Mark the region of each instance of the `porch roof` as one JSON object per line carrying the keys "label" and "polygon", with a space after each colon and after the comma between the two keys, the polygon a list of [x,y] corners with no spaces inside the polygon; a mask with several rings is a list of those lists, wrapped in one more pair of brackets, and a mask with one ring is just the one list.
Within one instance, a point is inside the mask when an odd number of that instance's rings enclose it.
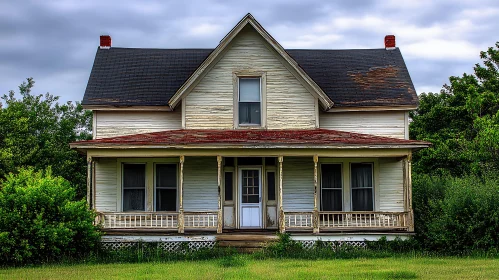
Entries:
{"label": "porch roof", "polygon": [[127,146],[131,146],[135,147],[140,146],[154,148],[162,147],[166,148],[185,147],[216,146],[245,148],[244,147],[252,148],[256,147],[263,148],[272,148],[276,147],[283,148],[305,148],[323,146],[331,147],[376,148],[412,148],[416,149],[431,146],[429,142],[385,137],[341,131],[322,129],[284,130],[258,130],[254,129],[238,130],[187,129],[181,129],[179,130],[171,130],[151,133],[139,134],[82,141],[70,143],[71,148],[111,148],[115,147],[123,148]]}

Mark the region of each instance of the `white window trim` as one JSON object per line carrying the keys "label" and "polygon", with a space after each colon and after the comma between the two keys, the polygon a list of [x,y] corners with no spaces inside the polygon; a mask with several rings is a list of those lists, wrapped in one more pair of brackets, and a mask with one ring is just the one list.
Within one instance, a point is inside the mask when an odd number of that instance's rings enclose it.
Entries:
{"label": "white window trim", "polygon": [[163,189],[175,189],[176,191],[176,210],[174,211],[173,212],[178,212],[179,206],[179,192],[178,194],[179,188],[179,170],[178,163],[160,162],[154,162],[153,165],[154,166],[153,175],[154,186],[153,191],[153,211],[156,212],[171,212],[173,211],[157,211],[156,206],[157,205],[156,196],[157,191],[156,176],[157,171],[156,166],[159,164],[166,164],[175,165],[176,167],[176,187],[174,188],[160,188]]}
{"label": "white window trim", "polygon": [[[266,128],[266,90],[266,72],[247,70],[242,70],[233,72],[233,85],[234,89],[233,98],[234,102],[233,107],[233,111],[234,129],[259,129]],[[239,78],[260,78],[260,98],[261,124],[239,124]]]}
{"label": "white window trim", "polygon": [[[376,198],[375,185],[376,187],[375,180],[375,166],[374,162],[350,162],[349,175],[351,179],[352,175],[352,167],[351,169],[352,164],[367,164],[371,165],[372,186],[371,188],[372,190],[372,196],[373,210],[371,211],[376,211],[376,201],[375,196]],[[351,211],[357,211],[353,209],[353,190],[352,181],[350,178],[350,207]],[[359,189],[370,189],[368,188],[356,188]],[[364,211],[358,211],[361,212],[366,212]]]}

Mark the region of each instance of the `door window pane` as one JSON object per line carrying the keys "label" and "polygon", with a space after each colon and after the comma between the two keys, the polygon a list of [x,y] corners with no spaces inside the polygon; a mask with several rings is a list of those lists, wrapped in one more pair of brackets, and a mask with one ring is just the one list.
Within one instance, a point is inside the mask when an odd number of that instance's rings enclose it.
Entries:
{"label": "door window pane", "polygon": [[145,164],[123,164],[123,211],[145,211]]}
{"label": "door window pane", "polygon": [[321,164],[321,211],[342,211],[342,183],[341,164]]}
{"label": "door window pane", "polygon": [[242,170],[242,203],[259,203],[260,194],[259,193],[259,182],[260,184],[259,171],[257,170]]}
{"label": "door window pane", "polygon": [[233,199],[233,172],[225,172],[225,201],[232,201]]}
{"label": "door window pane", "polygon": [[271,171],[273,172],[268,171],[270,172],[267,172],[267,188],[268,192],[267,196],[269,201],[271,201],[275,200],[275,195],[276,197],[275,191],[276,193],[275,186],[275,172]]}
{"label": "door window pane", "polygon": [[177,211],[177,164],[156,164],[156,195],[155,200],[156,211]]}
{"label": "door window pane", "polygon": [[351,166],[352,207],[352,211],[373,211],[373,165],[370,163],[352,163]]}

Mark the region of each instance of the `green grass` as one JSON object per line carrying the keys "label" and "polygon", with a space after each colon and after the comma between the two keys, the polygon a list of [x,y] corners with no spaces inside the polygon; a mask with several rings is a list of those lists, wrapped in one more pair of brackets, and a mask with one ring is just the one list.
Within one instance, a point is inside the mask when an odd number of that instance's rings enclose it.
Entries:
{"label": "green grass", "polygon": [[0,269],[0,279],[267,279],[430,279],[496,279],[499,275],[499,259],[465,258],[397,257],[372,259],[359,259],[309,260],[275,259],[256,260],[249,256],[234,256],[227,258],[203,261],[187,261],[156,263],[124,264],[94,264],[60,265],[32,267]]}

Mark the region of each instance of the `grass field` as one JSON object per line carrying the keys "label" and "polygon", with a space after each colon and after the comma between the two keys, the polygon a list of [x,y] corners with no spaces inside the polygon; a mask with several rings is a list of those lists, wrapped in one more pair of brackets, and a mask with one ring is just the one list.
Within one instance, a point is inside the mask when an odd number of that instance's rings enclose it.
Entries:
{"label": "grass field", "polygon": [[397,257],[376,259],[330,260],[298,260],[284,259],[254,260],[247,256],[239,256],[234,260],[187,261],[158,263],[120,264],[65,265],[36,267],[0,269],[0,279],[144,279],[454,279],[499,279],[499,259],[456,258]]}

